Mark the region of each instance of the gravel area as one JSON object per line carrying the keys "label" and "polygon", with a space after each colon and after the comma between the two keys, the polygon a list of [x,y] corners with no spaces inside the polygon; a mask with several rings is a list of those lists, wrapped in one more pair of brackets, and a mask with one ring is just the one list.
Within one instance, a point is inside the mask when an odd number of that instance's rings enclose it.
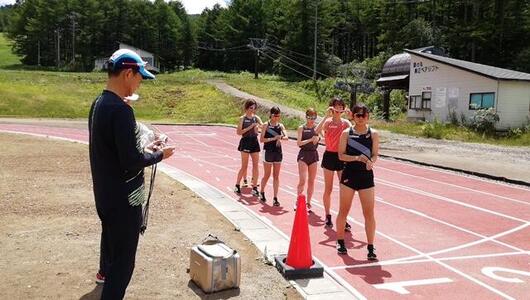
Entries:
{"label": "gravel area", "polygon": [[406,135],[393,133],[386,131],[380,131],[381,135],[381,154],[393,157],[416,161],[423,163],[436,165],[471,172],[486,174],[492,176],[504,178],[508,181],[519,181],[530,185],[530,147],[508,147],[486,144],[459,142],[460,141],[441,140],[411,137]]}

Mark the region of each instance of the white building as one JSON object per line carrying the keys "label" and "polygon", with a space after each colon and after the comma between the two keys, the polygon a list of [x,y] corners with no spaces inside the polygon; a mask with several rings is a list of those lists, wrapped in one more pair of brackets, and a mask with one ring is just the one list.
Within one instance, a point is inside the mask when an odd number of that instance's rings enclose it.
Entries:
{"label": "white building", "polygon": [[468,119],[472,117],[477,109],[493,107],[501,120],[495,126],[500,130],[522,126],[528,123],[530,115],[530,74],[480,64],[441,56],[415,50],[405,50],[410,56],[409,86],[408,90],[409,98],[407,117],[412,119],[448,121],[450,112],[455,112],[459,119],[462,114]]}
{"label": "white building", "polygon": [[[139,48],[120,42],[119,44],[119,48],[115,50],[122,49],[129,49],[135,51],[143,60],[147,62],[147,69],[156,73],[159,73],[160,69],[159,68],[159,62],[155,58],[154,54]],[[97,58],[95,61],[95,66],[94,70],[102,70],[106,61],[108,60],[108,56],[104,58]]]}

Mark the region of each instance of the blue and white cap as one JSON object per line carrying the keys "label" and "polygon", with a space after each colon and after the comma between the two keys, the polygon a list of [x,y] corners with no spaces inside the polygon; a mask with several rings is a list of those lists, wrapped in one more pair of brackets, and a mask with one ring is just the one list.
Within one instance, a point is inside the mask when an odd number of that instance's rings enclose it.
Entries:
{"label": "blue and white cap", "polygon": [[109,66],[114,70],[134,67],[138,67],[138,71],[142,76],[143,79],[155,79],[155,75],[145,69],[147,62],[143,61],[141,57],[135,52],[129,49],[120,49],[115,51],[109,59]]}

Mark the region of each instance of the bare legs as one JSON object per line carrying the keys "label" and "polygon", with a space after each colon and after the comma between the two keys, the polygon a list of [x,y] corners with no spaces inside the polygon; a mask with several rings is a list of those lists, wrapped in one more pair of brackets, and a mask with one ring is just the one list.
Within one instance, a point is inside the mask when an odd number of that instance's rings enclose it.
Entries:
{"label": "bare legs", "polygon": [[[357,191],[359,195],[363,213],[365,230],[368,245],[373,245],[375,236],[376,224],[374,212],[375,198],[374,187]],[[342,184],[340,185],[340,209],[336,220],[337,224],[337,239],[344,239],[346,220],[350,210],[355,192],[354,190]]]}
{"label": "bare legs", "polygon": [[252,161],[252,186],[256,188],[259,175],[259,152],[249,153],[251,154],[241,151],[241,167],[239,170],[236,181],[236,185],[239,185],[243,177],[246,177],[249,159],[249,155],[251,157]]}
{"label": "bare legs", "polygon": [[[330,209],[331,195],[333,188],[333,176],[335,171],[330,170],[323,168],[324,178],[324,185],[323,202],[325,210],[325,215],[330,215]],[[336,170],[339,181],[342,173],[342,171],[337,171]]]}
{"label": "bare legs", "polygon": [[297,195],[303,194],[306,181],[307,177],[307,201],[308,207],[311,207],[311,201],[314,190],[314,186],[317,170],[317,163],[314,163],[309,166],[305,163],[301,161],[298,162],[299,176],[299,180],[297,188]]}

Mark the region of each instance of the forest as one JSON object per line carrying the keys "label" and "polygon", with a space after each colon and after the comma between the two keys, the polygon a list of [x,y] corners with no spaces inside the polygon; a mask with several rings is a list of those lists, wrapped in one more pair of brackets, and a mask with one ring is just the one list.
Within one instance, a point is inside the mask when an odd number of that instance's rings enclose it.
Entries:
{"label": "forest", "polygon": [[[443,48],[450,57],[526,72],[530,72],[530,2],[523,0],[231,0],[226,8],[217,5],[199,15],[188,15],[180,1],[146,0],[18,0],[16,4],[0,8],[0,31],[4,31],[13,42],[13,50],[22,57],[23,64],[56,67],[62,70],[89,71],[94,69],[94,59],[108,56],[122,42],[154,53],[159,60],[162,71],[172,71],[190,68],[225,71],[254,71],[257,63],[260,72],[272,73],[301,79],[334,77],[348,65],[374,61],[380,62],[404,49],[412,49],[432,45]],[[375,77],[378,70],[372,70],[368,77]]]}

